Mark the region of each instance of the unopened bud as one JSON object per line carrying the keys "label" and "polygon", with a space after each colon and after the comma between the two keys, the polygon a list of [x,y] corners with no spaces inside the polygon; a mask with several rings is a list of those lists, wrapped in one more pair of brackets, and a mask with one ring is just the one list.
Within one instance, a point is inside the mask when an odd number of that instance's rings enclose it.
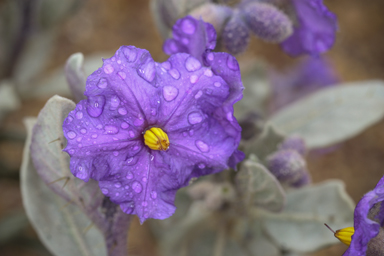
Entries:
{"label": "unopened bud", "polygon": [[280,145],[279,148],[281,150],[294,150],[296,151],[304,157],[307,151],[307,150],[305,142],[300,136],[296,136],[295,135],[287,137]]}
{"label": "unopened bud", "polygon": [[249,30],[242,18],[239,14],[239,12],[236,12],[227,23],[224,28],[222,36],[223,42],[225,46],[231,54],[237,54],[243,52],[246,48],[249,42]]}

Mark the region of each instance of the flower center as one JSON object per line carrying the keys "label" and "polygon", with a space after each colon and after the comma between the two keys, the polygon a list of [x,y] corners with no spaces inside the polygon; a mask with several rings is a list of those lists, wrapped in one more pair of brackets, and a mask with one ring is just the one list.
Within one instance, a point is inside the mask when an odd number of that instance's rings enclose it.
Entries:
{"label": "flower center", "polygon": [[153,127],[145,131],[144,138],[144,142],[150,149],[157,150],[164,150],[164,151],[168,149],[170,144],[167,134],[160,128]]}
{"label": "flower center", "polygon": [[345,228],[338,230],[336,230],[335,234],[334,232],[334,236],[340,240],[340,241],[349,246],[351,242],[352,236],[354,233],[354,227],[348,227],[346,228]]}

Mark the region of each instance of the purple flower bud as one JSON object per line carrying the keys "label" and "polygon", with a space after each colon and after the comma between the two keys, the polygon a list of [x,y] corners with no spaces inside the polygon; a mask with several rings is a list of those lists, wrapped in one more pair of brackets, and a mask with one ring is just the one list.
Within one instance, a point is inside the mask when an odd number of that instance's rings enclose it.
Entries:
{"label": "purple flower bud", "polygon": [[279,149],[282,150],[294,150],[300,154],[300,155],[305,156],[307,150],[305,142],[300,136],[298,136],[292,135],[294,136],[290,136],[287,138],[280,144]]}
{"label": "purple flower bud", "polygon": [[222,39],[225,46],[231,54],[237,54],[245,51],[247,46],[249,42],[249,33],[248,28],[242,18],[237,11],[226,24],[222,33]]}
{"label": "purple flower bud", "polygon": [[287,15],[272,5],[265,3],[254,2],[246,5],[242,8],[242,12],[244,16],[248,26],[255,34],[257,36],[266,41],[275,43],[279,43],[281,42],[291,35],[293,30],[292,26],[292,22]]}
{"label": "purple flower bud", "polygon": [[308,174],[305,160],[297,151],[287,149],[289,150],[280,150],[272,154],[267,157],[267,167],[271,172],[279,181],[288,185],[298,187],[307,184],[310,180],[308,175],[308,178],[304,177]]}

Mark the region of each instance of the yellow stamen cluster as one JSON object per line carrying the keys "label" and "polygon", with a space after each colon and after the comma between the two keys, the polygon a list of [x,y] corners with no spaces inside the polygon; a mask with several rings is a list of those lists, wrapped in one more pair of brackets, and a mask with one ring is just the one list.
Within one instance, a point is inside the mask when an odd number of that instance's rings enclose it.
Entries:
{"label": "yellow stamen cluster", "polygon": [[352,236],[354,233],[354,227],[349,227],[345,228],[338,230],[334,233],[334,236],[340,240],[340,241],[349,246],[351,242]]}
{"label": "yellow stamen cluster", "polygon": [[170,144],[167,134],[160,128],[153,127],[145,131],[144,138],[144,142],[150,149],[157,150],[164,150],[164,151],[168,149]]}

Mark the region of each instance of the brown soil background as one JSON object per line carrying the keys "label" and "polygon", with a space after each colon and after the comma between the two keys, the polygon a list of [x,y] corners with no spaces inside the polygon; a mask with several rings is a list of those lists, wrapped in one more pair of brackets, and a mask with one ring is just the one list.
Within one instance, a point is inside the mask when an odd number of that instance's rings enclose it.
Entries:
{"label": "brown soil background", "polygon": [[[162,40],[156,30],[149,11],[148,0],[93,0],[86,2],[78,12],[61,26],[60,35],[56,41],[55,51],[51,58],[49,70],[62,66],[69,55],[75,52],[82,52],[86,55],[94,52],[107,51],[112,52],[122,45],[132,45],[149,50],[155,60],[162,61],[167,57],[161,51]],[[357,80],[384,78],[384,18],[383,13],[384,1],[380,0],[363,1],[359,0],[325,0],[326,5],[339,17],[339,30],[334,48],[327,54],[334,63],[339,74],[343,81],[359,81]],[[335,177],[344,180],[348,192],[356,203],[363,194],[372,189],[384,173],[384,120],[355,137],[345,142],[332,152],[325,154],[311,153],[307,158],[314,183]],[[9,114],[0,128],[0,221],[14,212],[22,211],[22,207],[18,179],[18,172],[21,161],[23,141],[4,139],[9,134],[24,134],[22,119],[26,116],[36,116],[44,104],[46,99],[24,101],[20,109]],[[8,243],[0,246],[1,255],[51,255],[37,242],[37,238],[32,228],[30,226],[20,231],[19,235]],[[140,226],[137,220],[132,225],[129,241],[130,252],[143,256],[157,256],[155,242],[146,225]],[[284,68],[295,61],[284,54],[277,46],[264,43],[254,38],[247,53],[258,58],[262,58],[276,68]],[[310,255],[317,256],[331,256],[342,255],[346,248],[342,243]]]}

